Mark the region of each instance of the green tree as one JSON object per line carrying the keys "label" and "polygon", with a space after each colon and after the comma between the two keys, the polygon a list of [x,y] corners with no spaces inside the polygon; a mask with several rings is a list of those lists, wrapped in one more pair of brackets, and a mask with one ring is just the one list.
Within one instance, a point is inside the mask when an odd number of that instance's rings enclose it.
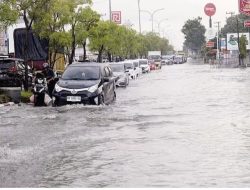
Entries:
{"label": "green tree", "polygon": [[100,16],[97,12],[92,10],[91,7],[87,6],[88,7],[83,8],[80,13],[79,16],[79,21],[77,25],[76,26],[76,40],[77,44],[82,46],[83,48],[83,61],[86,61],[86,52],[87,38],[89,38],[90,32],[89,32],[93,27],[97,26],[98,21],[100,20]]}
{"label": "green tree", "polygon": [[243,35],[241,36],[239,41],[240,41],[239,47],[240,57],[241,63],[243,66],[244,62],[245,57],[246,59],[247,53],[247,46],[246,48],[247,44],[247,40],[246,36]]}
{"label": "green tree", "polygon": [[204,25],[201,24],[201,17],[197,17],[199,18],[194,18],[196,19],[186,21],[182,29],[182,33],[184,34],[185,38],[184,46],[189,49],[196,53],[199,53],[197,52],[201,51],[202,47],[205,42],[205,34],[206,30]]}
{"label": "green tree", "polygon": [[42,9],[43,5],[47,3],[46,0],[2,0],[1,4],[0,5],[0,21],[2,26],[6,27],[16,23],[18,18],[21,16],[25,24],[26,32],[25,46],[24,44],[22,55],[23,53],[25,64],[25,80],[24,87],[27,92],[28,89],[28,62],[27,64],[28,58],[28,53],[27,51],[29,46],[28,35],[28,34],[32,28],[32,25],[38,14],[40,9]]}
{"label": "green tree", "polygon": [[227,33],[237,33],[237,17],[238,19],[238,25],[239,23],[238,28],[240,33],[244,32],[248,32],[248,29],[244,27],[244,20],[247,20],[248,18],[248,16],[241,14],[240,14],[236,16],[232,16],[228,18],[227,18],[225,26],[221,29],[221,33],[223,37],[226,37],[227,35]]}

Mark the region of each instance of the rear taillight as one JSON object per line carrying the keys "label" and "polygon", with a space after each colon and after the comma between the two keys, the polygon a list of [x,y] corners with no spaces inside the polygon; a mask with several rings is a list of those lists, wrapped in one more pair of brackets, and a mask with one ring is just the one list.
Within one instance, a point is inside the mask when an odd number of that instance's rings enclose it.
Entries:
{"label": "rear taillight", "polygon": [[9,67],[9,72],[12,72],[13,73],[17,72],[17,68],[14,66],[10,68]]}

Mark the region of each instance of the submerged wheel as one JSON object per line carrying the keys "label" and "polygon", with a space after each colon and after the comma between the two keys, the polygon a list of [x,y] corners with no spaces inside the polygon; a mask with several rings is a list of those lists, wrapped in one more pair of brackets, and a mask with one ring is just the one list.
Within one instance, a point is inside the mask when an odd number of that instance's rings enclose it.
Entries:
{"label": "submerged wheel", "polygon": [[116,101],[116,92],[114,92],[113,101]]}
{"label": "submerged wheel", "polygon": [[98,98],[98,105],[104,105],[104,96],[103,95],[99,95]]}

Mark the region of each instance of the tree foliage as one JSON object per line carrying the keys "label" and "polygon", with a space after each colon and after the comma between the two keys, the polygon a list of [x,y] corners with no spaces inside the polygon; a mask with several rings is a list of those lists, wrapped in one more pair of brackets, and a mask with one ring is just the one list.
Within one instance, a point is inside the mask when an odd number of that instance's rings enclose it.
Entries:
{"label": "tree foliage", "polygon": [[192,20],[187,20],[182,29],[183,34],[185,35],[185,39],[184,46],[189,49],[193,51],[197,52],[201,50],[203,45],[205,42],[205,34],[206,30],[204,25],[201,24],[201,18],[199,17]]}
{"label": "tree foliage", "polygon": [[240,33],[244,32],[248,32],[248,29],[244,27],[244,20],[248,20],[248,16],[241,14],[240,14],[236,16],[232,16],[228,18],[227,19],[225,26],[221,29],[221,33],[223,37],[226,37],[227,35],[227,33],[237,33],[237,17],[238,19],[238,28]]}
{"label": "tree foliage", "polygon": [[125,26],[119,25],[109,21],[100,21],[100,14],[99,14],[91,9],[92,0],[7,0],[3,0],[0,6],[0,23],[5,26],[9,26],[15,23],[20,16],[23,18],[27,30],[31,30],[37,34],[40,38],[45,39],[49,42],[49,47],[48,51],[49,55],[49,59],[52,67],[56,59],[55,53],[60,52],[67,54],[69,65],[73,62],[75,54],[75,50],[77,46],[83,47],[84,51],[84,61],[86,58],[86,51],[87,41],[89,41],[88,45],[91,51],[98,53],[98,61],[101,62],[103,57],[108,57],[111,62],[114,58],[118,57],[122,59],[129,58],[146,57],[149,50],[162,51],[163,54],[173,50],[173,46],[171,46],[166,38],[162,38],[155,33],[138,34],[134,29]]}

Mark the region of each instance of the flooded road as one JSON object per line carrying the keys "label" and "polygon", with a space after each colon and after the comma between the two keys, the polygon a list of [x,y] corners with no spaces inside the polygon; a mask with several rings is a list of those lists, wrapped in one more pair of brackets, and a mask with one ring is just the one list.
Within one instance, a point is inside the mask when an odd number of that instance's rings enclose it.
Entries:
{"label": "flooded road", "polygon": [[117,102],[109,106],[98,107],[92,106],[68,106],[57,108],[36,108],[26,105],[0,108],[0,187],[250,187],[250,69],[223,69],[213,68],[208,65],[202,65],[191,63],[182,65],[165,66],[162,70],[143,75],[139,80],[129,82],[130,86],[126,89],[117,89]]}

